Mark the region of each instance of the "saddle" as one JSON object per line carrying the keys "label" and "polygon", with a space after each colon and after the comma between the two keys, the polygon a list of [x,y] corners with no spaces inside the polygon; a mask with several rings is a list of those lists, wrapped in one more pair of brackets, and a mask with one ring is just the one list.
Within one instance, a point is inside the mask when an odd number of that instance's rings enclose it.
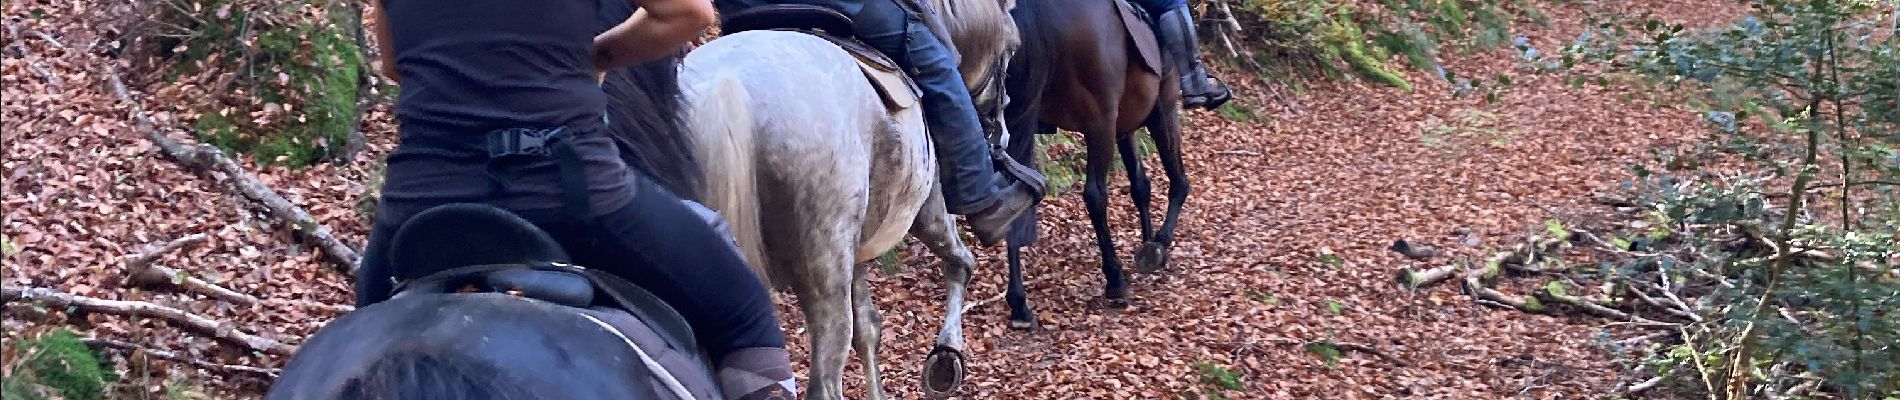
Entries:
{"label": "saddle", "polygon": [[503,293],[575,308],[607,308],[625,311],[649,327],[666,342],[693,353],[694,362],[710,371],[710,364],[699,356],[699,347],[688,323],[676,310],[646,290],[613,275],[569,264],[569,257],[555,239],[528,221],[506,210],[484,204],[459,203],[438,206],[419,213],[399,228],[391,241],[391,262],[397,282],[396,297],[420,293]]}
{"label": "saddle", "polygon": [[895,61],[858,39],[848,16],[826,7],[801,4],[773,4],[749,8],[723,17],[721,28],[724,34],[761,30],[788,31],[803,33],[824,39],[838,46],[856,59],[866,77],[876,89],[888,109],[895,110],[907,109],[917,105],[921,92],[909,76],[904,73]]}
{"label": "saddle", "polygon": [[1116,5],[1127,31],[1135,54],[1140,60],[1142,65],[1154,73],[1162,74],[1160,48],[1154,30],[1155,18],[1143,9],[1132,4],[1127,0],[1108,0]]}

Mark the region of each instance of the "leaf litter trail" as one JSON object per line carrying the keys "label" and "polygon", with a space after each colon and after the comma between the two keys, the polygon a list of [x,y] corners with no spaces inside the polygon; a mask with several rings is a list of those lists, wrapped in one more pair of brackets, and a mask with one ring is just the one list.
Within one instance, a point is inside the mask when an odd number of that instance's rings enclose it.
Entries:
{"label": "leaf litter trail", "polygon": [[[1052,201],[1041,222],[1043,243],[1026,254],[1029,295],[1043,326],[1036,332],[1005,330],[1008,312],[1000,301],[968,315],[971,367],[963,398],[1193,398],[1204,389],[1198,363],[1219,366],[1238,373],[1246,389],[1225,394],[1237,398],[1570,398],[1598,396],[1615,385],[1621,370],[1591,340],[1602,333],[1601,320],[1538,316],[1482,308],[1448,285],[1413,295],[1398,289],[1392,277],[1403,266],[1439,266],[1507,244],[1559,210],[1582,207],[1594,192],[1610,190],[1653,150],[1700,141],[1704,130],[1691,110],[1655,106],[1653,95],[1637,90],[1570,89],[1556,77],[1526,77],[1506,51],[1447,59],[1447,67],[1465,76],[1519,75],[1517,84],[1494,103],[1450,98],[1448,84],[1420,72],[1408,73],[1416,93],[1350,83],[1326,83],[1272,102],[1258,113],[1275,119],[1265,123],[1230,122],[1199,112],[1188,125],[1185,149],[1193,189],[1169,270],[1157,275],[1131,277],[1134,305],[1122,311],[1103,307],[1099,261],[1079,195],[1072,192]],[[939,322],[941,290],[934,259],[915,244],[906,252],[906,272],[876,278],[878,302],[884,313],[886,386],[906,397],[916,396],[919,365]],[[1118,172],[1111,190],[1111,221],[1124,262],[1138,244],[1125,181]],[[1523,33],[1542,49],[1556,49],[1580,31],[1580,11],[1550,5],[1551,26]],[[1708,27],[1738,13],[1729,4],[1712,13],[1702,1],[1635,5],[1665,16],[1690,16],[1682,22]],[[980,299],[1002,292],[1007,268],[994,248],[983,253],[970,297]],[[1303,343],[1322,340],[1366,345],[1405,362],[1403,367],[1370,353],[1346,350],[1335,367],[1305,350]],[[1400,238],[1440,246],[1440,257],[1417,264],[1386,248]],[[1148,164],[1159,206],[1166,186],[1155,159]],[[1461,227],[1482,239],[1474,247],[1455,244]],[[1321,253],[1337,253],[1338,265],[1322,262]]]}
{"label": "leaf litter trail", "polygon": [[[1195,191],[1184,214],[1171,268],[1157,275],[1132,275],[1133,306],[1114,310],[1102,305],[1099,263],[1079,197],[1073,191],[1047,203],[1042,244],[1027,253],[1030,295],[1043,325],[1035,332],[1006,330],[1007,308],[998,301],[973,311],[966,322],[971,369],[963,398],[1174,398],[1199,396],[1202,364],[1234,371],[1245,389],[1225,393],[1235,398],[1569,398],[1594,396],[1613,385],[1620,371],[1590,341],[1602,333],[1599,320],[1537,316],[1483,309],[1446,287],[1410,295],[1397,289],[1391,277],[1412,262],[1384,248],[1399,238],[1440,246],[1442,255],[1419,266],[1442,265],[1502,245],[1557,211],[1578,206],[1627,176],[1627,164],[1645,161],[1648,150],[1698,141],[1702,129],[1689,109],[1657,107],[1642,90],[1569,89],[1551,77],[1524,77],[1495,103],[1451,98],[1443,81],[1411,71],[1416,93],[1352,83],[1320,83],[1299,94],[1268,99],[1254,84],[1241,87],[1267,122],[1234,122],[1195,112],[1184,143]],[[289,245],[289,234],[221,183],[159,158],[101,80],[100,40],[91,27],[105,10],[83,3],[8,3],[4,58],[4,235],[16,251],[5,256],[4,282],[112,299],[153,301],[224,320],[264,337],[294,343],[337,315],[326,307],[233,306],[200,297],[121,288],[119,258],[153,244],[200,232],[212,238],[202,245],[163,256],[157,262],[278,304],[301,302],[348,303],[348,284],[324,267],[312,248]],[[904,269],[873,277],[886,331],[882,347],[887,388],[897,397],[917,398],[919,365],[941,320],[941,285],[936,260],[914,244],[905,250]],[[293,171],[245,166],[352,243],[361,243],[368,224],[354,207],[374,181],[374,162],[394,141],[385,104],[371,111],[371,147],[349,164]],[[81,329],[100,337],[135,342],[222,363],[279,366],[283,359],[236,355],[213,342],[155,322],[94,314]],[[163,124],[184,120],[198,85],[158,84],[137,97]],[[160,382],[200,382],[219,397],[255,397],[257,381],[226,380],[187,366],[155,373]],[[1576,9],[1548,5],[1553,26],[1520,32],[1546,50],[1568,41],[1582,19]],[[1132,255],[1135,228],[1122,178],[1116,177],[1110,211],[1124,262]],[[1710,12],[1702,1],[1659,1],[1635,6],[1705,26],[1734,12]],[[1493,52],[1445,60],[1460,75],[1485,77],[1515,70],[1508,54]],[[1000,294],[1006,270],[995,249],[984,249],[971,298]],[[1303,347],[1319,339],[1368,346],[1405,364],[1350,349],[1332,366]],[[59,321],[8,312],[4,331],[8,338]],[[806,332],[787,295],[780,307],[801,360]],[[1481,239],[1475,246],[1456,245],[1452,232],[1467,228]],[[1150,159],[1159,200],[1165,179]],[[861,380],[850,371],[849,393],[859,397]]]}

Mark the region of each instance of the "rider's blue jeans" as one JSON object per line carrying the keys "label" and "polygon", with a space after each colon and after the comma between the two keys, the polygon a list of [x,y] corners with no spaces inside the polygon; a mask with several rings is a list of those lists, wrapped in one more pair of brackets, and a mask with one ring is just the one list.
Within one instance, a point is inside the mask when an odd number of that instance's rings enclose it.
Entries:
{"label": "rider's blue jeans", "polygon": [[921,90],[925,117],[941,168],[940,177],[947,206],[950,213],[962,215],[979,212],[990,207],[1006,184],[991,164],[990,147],[982,130],[972,99],[958,70],[957,59],[922,20],[906,11],[893,0],[866,0],[863,8],[854,18],[854,29],[861,40],[889,56],[906,69]]}

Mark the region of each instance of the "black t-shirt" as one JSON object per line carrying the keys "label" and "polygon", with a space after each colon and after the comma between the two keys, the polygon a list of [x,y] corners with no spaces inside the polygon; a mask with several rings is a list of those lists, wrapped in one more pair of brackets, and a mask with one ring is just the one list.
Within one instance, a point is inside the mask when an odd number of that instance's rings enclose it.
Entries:
{"label": "black t-shirt", "polygon": [[402,219],[417,207],[446,202],[488,202],[519,211],[563,207],[562,187],[555,161],[549,158],[501,162],[493,177],[501,180],[500,192],[494,192],[485,160],[412,151],[420,147],[460,142],[468,146],[450,150],[480,151],[483,135],[497,129],[566,127],[582,136],[573,143],[586,165],[591,202],[595,214],[607,213],[630,202],[633,192],[627,181],[630,170],[618,156],[616,146],[605,136],[602,118],[607,97],[593,76],[592,42],[595,35],[605,30],[600,14],[601,0],[381,0],[390,26],[396,62],[402,81],[396,108],[402,142],[389,158],[382,196],[392,214],[380,217]]}
{"label": "black t-shirt", "polygon": [[564,126],[581,131],[598,130],[606,99],[593,74],[592,44],[594,36],[604,30],[597,22],[600,3],[594,0],[383,0],[402,82],[395,112],[405,126],[413,125],[424,130],[477,134],[503,128]]}

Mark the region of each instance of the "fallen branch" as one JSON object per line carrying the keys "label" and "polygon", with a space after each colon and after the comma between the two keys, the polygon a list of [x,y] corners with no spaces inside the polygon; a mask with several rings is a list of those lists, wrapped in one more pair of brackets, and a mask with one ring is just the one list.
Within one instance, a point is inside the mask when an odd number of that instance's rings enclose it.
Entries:
{"label": "fallen branch", "polygon": [[1007,291],[987,298],[971,302],[963,308],[962,313],[967,313],[970,311],[987,304],[1002,300],[1007,295]]}
{"label": "fallen branch", "polygon": [[258,298],[226,288],[190,275],[185,272],[162,266],[150,265],[141,268],[128,270],[125,281],[128,286],[151,288],[180,289],[185,291],[201,294],[240,306],[249,306],[261,303]]}
{"label": "fallen branch", "polygon": [[[26,66],[41,77],[47,84],[55,89],[63,89],[64,81],[60,76],[44,67],[38,60],[26,60]],[[18,57],[26,58],[30,53],[20,39],[19,27],[11,23],[6,23],[5,28],[12,43],[8,46],[10,50],[15,51]],[[36,31],[48,44],[64,51],[64,46],[45,33]]]}
{"label": "fallen branch", "polygon": [[1639,326],[1665,328],[1678,328],[1681,324],[1659,322],[1631,314],[1605,306],[1595,301],[1568,294],[1553,281],[1553,285],[1547,286],[1546,290],[1536,293],[1535,297],[1546,302],[1565,304],[1578,308],[1590,314],[1622,321],[1628,321]]}
{"label": "fallen branch", "polygon": [[130,316],[152,316],[179,326],[195,333],[209,336],[219,340],[251,350],[276,355],[288,355],[294,352],[295,348],[277,341],[243,332],[235,326],[182,310],[142,301],[130,301],[110,300],[68,294],[49,288],[22,288],[4,285],[0,290],[0,300],[9,303],[19,301],[29,302],[50,308],[73,308],[81,311]]}
{"label": "fallen branch", "polygon": [[124,284],[133,287],[176,289],[202,294],[242,306],[248,306],[260,303],[256,297],[234,291],[189,275],[185,272],[152,264],[156,259],[162,255],[205,240],[207,236],[203,234],[193,234],[164,243],[151,250],[125,257],[124,265],[125,269]]}
{"label": "fallen branch", "polygon": [[128,359],[143,356],[177,362],[212,371],[230,373],[238,373],[266,379],[276,379],[282,370],[274,368],[263,368],[243,365],[223,364],[204,361],[169,351],[144,346],[133,343],[115,340],[94,338],[83,340],[87,345],[96,350],[113,350],[125,352]]}
{"label": "fallen branch", "polygon": [[1454,264],[1420,271],[1416,271],[1409,268],[1402,269],[1399,274],[1397,280],[1407,289],[1415,290],[1445,281],[1459,269],[1459,265]]}
{"label": "fallen branch", "polygon": [[315,243],[324,253],[335,271],[345,274],[346,279],[354,279],[354,271],[360,257],[358,252],[342,242],[326,227],[319,223],[306,211],[292,203],[249,173],[215,147],[207,145],[191,146],[168,137],[146,116],[141,107],[132,97],[117,73],[108,66],[107,78],[119,99],[131,108],[135,122],[146,131],[147,135],[167,156],[188,167],[222,173],[229,177],[237,190],[247,197],[257,201],[275,217],[283,221],[302,238]]}
{"label": "fallen branch", "polygon": [[1479,304],[1495,306],[1502,306],[1526,312],[1543,313],[1544,307],[1534,298],[1526,298],[1510,296],[1485,286],[1481,280],[1482,273],[1466,274],[1463,286],[1466,293],[1477,299]]}
{"label": "fallen branch", "polygon": [[1344,342],[1327,342],[1340,349],[1351,350],[1370,354],[1386,360],[1400,367],[1406,367],[1407,363],[1403,360],[1399,358],[1386,353],[1372,346],[1363,344]]}
{"label": "fallen branch", "polygon": [[1245,150],[1221,150],[1214,153],[1218,155],[1239,156],[1247,156],[1254,157],[1261,156],[1261,154],[1256,152]]}
{"label": "fallen branch", "polygon": [[315,301],[299,300],[265,299],[262,303],[275,307],[311,308],[331,312],[337,314],[345,314],[353,311],[355,307],[348,305],[323,303]]}
{"label": "fallen branch", "polygon": [[[1679,300],[1668,302],[1650,295],[1635,281],[1622,276],[1616,276],[1615,280],[1623,284],[1625,289],[1650,306],[1663,310],[1668,313],[1695,322],[1702,322],[1702,318],[1694,313],[1689,307],[1681,304]],[[1665,294],[1670,294],[1667,288],[1659,286],[1650,286],[1650,288]]]}
{"label": "fallen branch", "polygon": [[1642,382],[1637,383],[1630,386],[1623,392],[1633,394],[1648,390],[1657,386],[1665,380],[1667,376],[1665,375],[1658,375]]}

